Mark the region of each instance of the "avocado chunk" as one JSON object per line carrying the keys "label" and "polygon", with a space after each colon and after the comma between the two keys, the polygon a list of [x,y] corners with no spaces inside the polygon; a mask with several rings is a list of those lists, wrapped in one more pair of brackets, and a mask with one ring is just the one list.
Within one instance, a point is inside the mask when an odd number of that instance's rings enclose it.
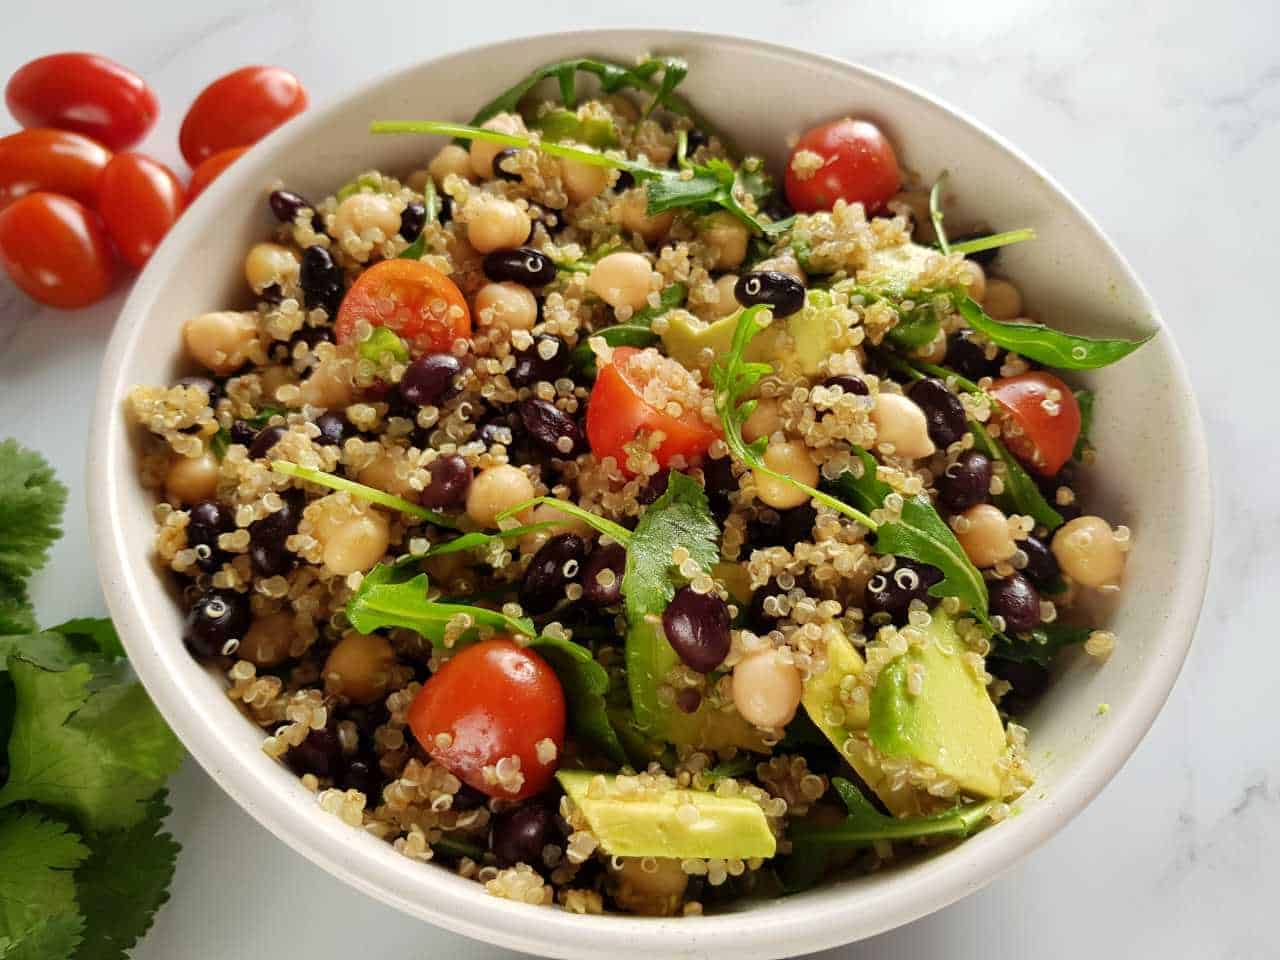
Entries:
{"label": "avocado chunk", "polygon": [[[930,766],[956,782],[963,793],[988,799],[1002,796],[1004,780],[999,763],[1007,754],[1006,736],[996,708],[983,682],[964,658],[965,648],[956,635],[953,621],[939,607],[932,612],[928,643],[912,649],[883,667],[871,696],[868,732],[875,747],[887,756],[908,758]],[[923,670],[921,692],[912,695],[907,681],[912,664],[917,664]]]}
{"label": "avocado chunk", "polygon": [[574,141],[600,149],[616,147],[619,142],[616,128],[608,116],[597,116],[561,108],[546,111],[533,119],[531,126],[542,133],[544,139],[551,142]]}
{"label": "avocado chunk", "polygon": [[[616,777],[588,771],[559,770],[556,776],[569,798],[586,819],[605,853],[614,856],[676,858],[769,858],[775,854],[776,842],[761,808],[751,800],[673,787],[659,790],[624,792],[617,787]],[[696,817],[685,808],[693,807]]]}
{"label": "avocado chunk", "polygon": [[871,254],[868,265],[857,273],[860,281],[885,280],[911,287],[924,271],[930,258],[940,253],[936,249],[909,242],[899,246],[879,249]]}

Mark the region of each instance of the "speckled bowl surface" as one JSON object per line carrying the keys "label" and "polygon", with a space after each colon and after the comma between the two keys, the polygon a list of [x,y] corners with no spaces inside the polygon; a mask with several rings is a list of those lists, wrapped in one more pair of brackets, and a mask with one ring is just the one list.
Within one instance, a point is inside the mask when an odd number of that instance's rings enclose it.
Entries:
{"label": "speckled bowl surface", "polygon": [[680,54],[692,67],[682,90],[745,148],[762,154],[780,172],[787,136],[825,119],[853,113],[881,123],[907,166],[927,180],[949,169],[954,222],[980,219],[999,228],[1033,226],[1041,239],[1003,251],[1000,263],[1044,320],[1077,333],[1134,336],[1161,324],[1157,309],[1122,257],[1093,222],[1043,171],[998,136],[922,92],[861,67],[783,47],[717,35],[643,30],[613,30],[532,37],[455,53],[386,77],[286,126],[243,157],[185,214],[142,274],[120,317],[103,367],[88,467],[93,539],[105,595],[134,665],[153,698],[196,759],[245,810],[301,854],[370,895],[427,921],[503,946],[554,957],[768,958],[798,954],[863,938],[922,916],[976,890],[1052,836],[1092,799],[1128,759],[1169,694],[1186,655],[1201,605],[1210,551],[1209,477],[1204,435],[1184,365],[1168,331],[1121,364],[1077,378],[1101,397],[1092,436],[1102,456],[1085,492],[1099,513],[1130,526],[1136,539],[1122,600],[1099,614],[1120,637],[1116,653],[1104,667],[1081,656],[1066,658],[1055,684],[1029,718],[1031,756],[1040,777],[1015,816],[935,856],[869,876],[845,879],[790,898],[748,904],[731,914],[675,919],[578,915],[499,900],[443,869],[418,864],[319,809],[312,794],[260,750],[262,734],[227,701],[220,678],[198,666],[181,645],[182,619],[169,579],[152,558],[152,500],[137,482],[136,438],[123,413],[131,384],[166,382],[189,370],[180,350],[180,325],[190,315],[243,302],[243,252],[270,228],[263,192],[278,178],[306,195],[325,195],[360,169],[408,170],[422,165],[434,145],[413,137],[370,137],[371,119],[468,118],[478,105],[538,65],[573,55],[598,54],[626,61],[643,52]]}

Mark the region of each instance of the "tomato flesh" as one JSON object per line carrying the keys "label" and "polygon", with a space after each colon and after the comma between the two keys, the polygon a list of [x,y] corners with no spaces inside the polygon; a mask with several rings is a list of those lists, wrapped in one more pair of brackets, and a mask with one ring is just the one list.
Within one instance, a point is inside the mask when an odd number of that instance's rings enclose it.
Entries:
{"label": "tomato flesh", "polygon": [[5,95],[9,110],[21,126],[55,128],[85,135],[113,150],[126,149],[140,141],[153,126],[159,111],[158,100],[153,92],[138,75],[109,59],[94,54],[69,52],[50,55],[29,62],[13,74],[7,83]]}
{"label": "tomato flesh", "polygon": [[97,214],[71,198],[45,192],[34,192],[16,201],[0,212],[0,262],[18,286],[35,300],[50,306],[69,309],[89,305],[109,293],[114,281],[113,257],[106,232]]}
{"label": "tomato flesh", "polygon": [[[793,150],[785,171],[785,193],[792,208],[801,212],[831,210],[837,200],[862,204],[868,214],[877,214],[900,188],[901,175],[894,148],[878,127],[867,121],[846,118],[812,128],[800,137]],[[803,161],[796,170],[795,156],[803,151],[821,157],[822,165],[816,170],[807,173]]]}
{"label": "tomato flesh", "polygon": [[95,141],[76,133],[60,130],[37,128],[23,131],[0,139],[0,209],[23,196],[38,191],[47,191],[66,195],[88,205],[96,204],[98,177],[112,159],[112,153]]}
{"label": "tomato flesh", "polygon": [[1080,433],[1081,425],[1080,409],[1071,388],[1057,377],[1044,371],[1035,371],[996,381],[988,391],[1000,406],[1003,423],[1002,439],[1009,450],[1030,469],[1043,476],[1051,476],[1057,473],[1071,456]]}
{"label": "tomato flesh", "polygon": [[[411,730],[425,752],[473,788],[493,797],[521,799],[537,794],[550,784],[564,747],[566,712],[563,690],[555,673],[543,658],[506,637],[495,637],[463,649],[439,669],[425,684],[410,706],[408,718]],[[493,780],[494,769],[504,758],[518,758],[523,782]],[[549,740],[556,750],[547,763],[539,758],[539,744]]]}
{"label": "tomato flesh", "polygon": [[186,206],[188,206],[228,167],[249,149],[248,147],[236,147],[218,153],[205,160],[195,169],[187,188]]}
{"label": "tomato flesh", "polygon": [[465,298],[452,280],[431,266],[414,260],[395,259],[378,262],[361,274],[342,300],[335,326],[335,338],[339,344],[355,341],[360,320],[374,327],[385,327],[405,340],[413,356],[450,351],[455,340],[470,337],[471,317]]}
{"label": "tomato flesh", "polygon": [[250,66],[239,69],[216,80],[201,92],[188,110],[181,127],[179,139],[181,152],[193,169],[213,155],[232,148],[250,146],[305,109],[308,103],[307,93],[296,76],[283,68],[267,66]]}
{"label": "tomato flesh", "polygon": [[[638,383],[634,369],[628,373],[634,359],[642,351],[632,347],[613,348],[610,361],[600,363],[588,408],[586,426],[591,449],[597,458],[613,457],[622,469],[628,473],[626,445],[634,441],[641,430],[651,434],[661,430],[665,438],[653,453],[660,465],[666,467],[675,456],[682,455],[688,462],[700,457],[717,437],[716,431],[704,421],[696,410],[686,410],[679,418],[654,407],[643,398],[643,383]],[[670,358],[660,357],[658,363],[678,363]]]}
{"label": "tomato flesh", "polygon": [[184,188],[176,176],[164,165],[142,154],[123,153],[116,156],[103,171],[98,186],[99,197],[98,209],[122,258],[137,269],[142,267],[181,213],[184,205]]}

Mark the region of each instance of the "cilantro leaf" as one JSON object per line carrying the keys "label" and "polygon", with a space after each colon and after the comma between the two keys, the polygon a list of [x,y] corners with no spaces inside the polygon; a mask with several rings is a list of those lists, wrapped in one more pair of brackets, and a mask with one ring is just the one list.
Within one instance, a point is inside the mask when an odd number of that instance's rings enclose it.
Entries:
{"label": "cilantro leaf", "polygon": [[60,822],[46,819],[35,811],[0,811],[0,927],[0,956],[7,960],[58,960],[69,957],[80,942],[83,920],[77,902],[73,870],[84,860],[87,850],[78,837]]}
{"label": "cilantro leaf", "polygon": [[967,836],[982,824],[995,801],[987,801],[953,808],[934,815],[899,818],[880,813],[853,783],[837,776],[831,782],[845,804],[848,812],[845,821],[832,825],[822,825],[802,821],[791,828],[789,836],[796,851],[804,849],[807,854],[820,854],[824,849],[865,847],[882,840],[900,840],[931,836]]}
{"label": "cilantro leaf", "polygon": [[48,549],[61,534],[60,525],[67,495],[66,488],[56,478],[45,458],[10,439],[0,442],[0,596],[24,596],[20,591],[26,580],[47,562]]}
{"label": "cilantro leaf", "polygon": [[[10,588],[0,583],[0,635],[30,633],[37,629],[33,610],[30,605],[25,590],[16,586]],[[4,664],[0,663],[0,669]]]}
{"label": "cilantro leaf", "polygon": [[60,634],[82,649],[91,649],[104,656],[112,659],[125,657],[125,651],[111,620],[106,618],[75,618],[49,629],[49,632]]}
{"label": "cilantro leaf", "polygon": [[75,872],[76,890],[85,921],[84,940],[74,960],[124,960],[126,954],[150,927],[155,913],[169,898],[168,887],[172,877],[179,846],[168,833],[163,832],[163,820],[170,812],[163,791],[148,804],[145,819],[128,829],[88,836],[89,856]]}
{"label": "cilantro leaf", "polygon": [[412,630],[436,645],[443,645],[447,624],[459,614],[469,615],[477,626],[487,626],[499,631],[508,631],[532,637],[537,634],[531,620],[509,616],[500,612],[470,605],[441,602],[428,597],[429,580],[425,572],[413,576],[410,569],[379,563],[364,578],[359,588],[348,603],[347,615],[353,626],[362,633],[370,633],[380,628],[398,627]]}
{"label": "cilantro leaf", "polygon": [[556,673],[565,695],[571,727],[577,735],[590,742],[617,765],[625,764],[628,758],[616,731],[610,721],[605,698],[609,690],[609,678],[606,669],[594,659],[588,649],[570,640],[557,637],[541,636],[530,643],[548,662]]}

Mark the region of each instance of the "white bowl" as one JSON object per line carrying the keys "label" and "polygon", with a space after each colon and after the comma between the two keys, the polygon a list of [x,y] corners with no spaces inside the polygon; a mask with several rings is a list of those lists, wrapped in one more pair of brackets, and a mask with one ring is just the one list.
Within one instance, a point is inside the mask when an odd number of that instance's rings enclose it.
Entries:
{"label": "white bowl", "polygon": [[422,919],[494,944],[555,957],[643,956],[764,958],[807,952],[863,938],[931,912],[975,891],[1058,831],[1094,797],[1130,756],[1168,695],[1189,648],[1207,576],[1211,529],[1206,447],[1193,393],[1168,330],[1121,364],[1078,378],[1099,392],[1093,436],[1102,457],[1087,496],[1101,514],[1131,526],[1135,539],[1123,597],[1108,618],[1120,641],[1109,664],[1072,656],[1028,723],[1038,780],[1013,817],[942,853],[897,869],[827,884],[799,896],[755,904],[729,915],[674,919],[576,915],[496,899],[444,869],[418,864],[319,809],[312,794],[260,750],[262,734],[226,699],[220,679],[198,666],[181,644],[182,618],[169,579],[153,559],[152,498],[139,487],[134,435],[123,414],[124,397],[134,383],[165,383],[188,370],[180,354],[180,325],[190,315],[246,301],[240,265],[247,247],[270,227],[263,193],[277,178],[305,195],[322,196],[362,169],[405,171],[421,165],[433,145],[417,137],[371,137],[366,128],[371,119],[468,119],[477,106],[536,66],[572,55],[594,53],[627,61],[644,52],[680,54],[691,66],[683,91],[746,148],[762,152],[779,172],[788,136],[816,122],[851,113],[874,118],[885,129],[906,165],[929,180],[945,167],[956,202],[952,223],[979,218],[998,228],[1035,227],[1040,239],[1003,251],[1000,262],[1044,320],[1075,332],[1132,336],[1159,326],[1156,308],[1113,244],[1051,178],[999,137],[927,95],[862,67],[774,45],[707,34],[620,30],[534,37],[456,53],[389,76],[285,127],[242,158],[186,213],[147,267],[123,310],[104,363],[88,468],[92,532],[103,588],[134,667],[164,715],[198,761],[249,813],[303,855],[365,892]]}

